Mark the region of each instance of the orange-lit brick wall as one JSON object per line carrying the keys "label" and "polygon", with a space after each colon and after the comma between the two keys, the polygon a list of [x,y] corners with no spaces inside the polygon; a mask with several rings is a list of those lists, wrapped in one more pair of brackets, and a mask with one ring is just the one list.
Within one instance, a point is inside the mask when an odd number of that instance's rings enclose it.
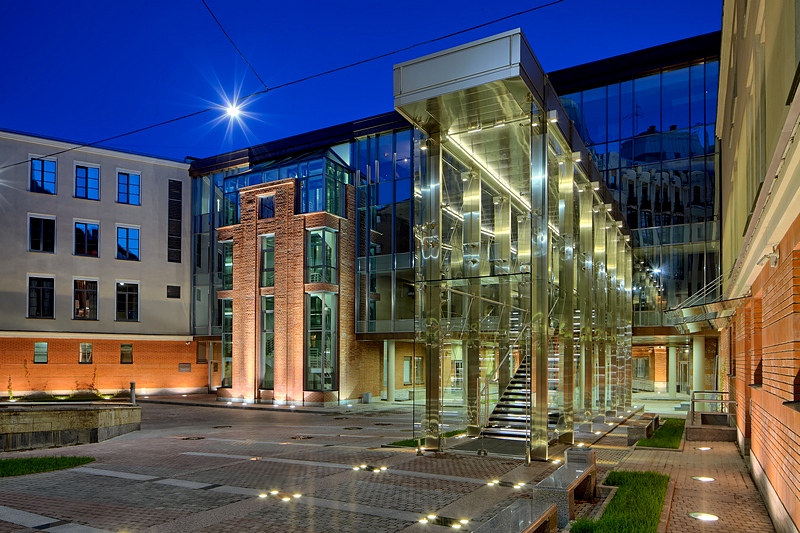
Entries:
{"label": "orange-lit brick wall", "polygon": [[779,261],[775,268],[766,262],[751,288],[751,295],[737,311],[729,327],[721,333],[720,356],[732,355],[727,383],[737,402],[737,424],[740,444],[747,451],[748,438],[753,474],[757,479],[764,477],[781,501],[789,516],[794,518],[795,527],[800,528],[800,218],[797,218],[779,245]]}
{"label": "orange-lit brick wall", "polygon": [[[110,394],[129,389],[131,380],[136,382],[137,391],[142,394],[207,392],[208,368],[207,364],[196,364],[196,344],[182,341],[134,340],[113,340],[90,338],[79,339],[43,338],[0,338],[0,380],[2,387],[1,396],[8,396],[9,380],[14,396],[21,396],[45,392],[58,395],[67,395],[80,391],[93,391]],[[47,364],[33,362],[34,342],[48,342],[48,360]],[[92,343],[92,364],[79,363],[80,343]],[[133,364],[120,364],[120,344],[131,344],[133,348]],[[179,372],[179,364],[188,364],[188,372]]]}

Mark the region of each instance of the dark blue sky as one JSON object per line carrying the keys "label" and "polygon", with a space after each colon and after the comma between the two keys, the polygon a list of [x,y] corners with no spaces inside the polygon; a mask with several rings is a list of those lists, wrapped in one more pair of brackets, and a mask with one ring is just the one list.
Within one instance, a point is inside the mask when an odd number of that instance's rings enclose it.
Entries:
{"label": "dark blue sky", "polygon": [[[251,93],[262,88],[199,0],[48,0],[5,0],[0,17],[0,128],[89,143],[224,103],[223,97]],[[520,26],[546,71],[555,70],[720,29],[722,0],[565,0],[559,4],[364,65],[271,92],[249,102],[243,128],[215,111],[110,142],[106,146],[178,159],[188,156],[202,157],[392,110],[392,65]],[[456,2],[308,1],[205,0],[265,83],[274,86],[474,26],[550,1],[464,0]]]}

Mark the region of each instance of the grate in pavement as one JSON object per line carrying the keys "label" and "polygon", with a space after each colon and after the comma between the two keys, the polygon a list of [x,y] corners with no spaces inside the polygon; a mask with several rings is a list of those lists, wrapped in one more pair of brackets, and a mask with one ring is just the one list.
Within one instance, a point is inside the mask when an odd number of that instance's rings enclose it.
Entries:
{"label": "grate in pavement", "polygon": [[364,428],[359,427],[345,427],[342,429],[347,430],[360,430]]}
{"label": "grate in pavement", "polygon": [[302,440],[314,438],[310,436],[301,435],[291,436],[292,441],[293,440]]}

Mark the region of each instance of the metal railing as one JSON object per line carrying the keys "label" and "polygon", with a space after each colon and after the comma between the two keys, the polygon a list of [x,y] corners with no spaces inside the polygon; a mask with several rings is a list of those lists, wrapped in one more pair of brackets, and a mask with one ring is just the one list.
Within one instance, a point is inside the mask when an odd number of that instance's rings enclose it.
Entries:
{"label": "metal railing", "polygon": [[695,425],[695,415],[699,413],[700,417],[699,423],[703,425],[702,415],[706,414],[713,415],[726,415],[726,424],[732,427],[731,418],[735,421],[737,401],[729,399],[730,395],[729,391],[713,390],[700,390],[691,392],[690,400],[689,419],[691,424]]}

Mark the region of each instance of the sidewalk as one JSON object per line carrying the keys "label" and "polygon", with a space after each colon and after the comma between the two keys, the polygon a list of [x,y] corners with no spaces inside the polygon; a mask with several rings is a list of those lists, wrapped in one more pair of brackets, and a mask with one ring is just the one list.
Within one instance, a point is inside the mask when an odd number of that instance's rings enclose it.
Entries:
{"label": "sidewalk", "polygon": [[[42,530],[81,533],[109,531],[183,532],[187,531],[364,532],[445,532],[452,528],[418,521],[431,513],[445,520],[469,520],[460,531],[472,531],[527,493],[509,486],[487,485],[492,480],[534,484],[559,467],[553,462],[534,462],[527,466],[519,459],[492,454],[484,458],[471,453],[427,453],[418,457],[413,449],[383,448],[384,444],[408,437],[412,405],[381,402],[330,407],[283,407],[218,403],[213,395],[191,395],[177,398],[142,397],[143,430],[99,443],[76,447],[4,454],[8,457],[52,455],[90,455],[97,461],[81,468],[14,478],[0,478],[0,532]],[[774,531],[759,496],[735,447],[729,443],[710,443],[707,453],[694,449],[702,444],[689,443],[682,452],[627,447],[624,425],[602,435],[576,434],[576,440],[596,449],[599,481],[612,469],[653,470],[672,476],[668,533],[695,531]],[[713,512],[721,520],[705,524],[687,517],[691,511]],[[579,505],[578,516],[589,516],[601,501]],[[551,448],[551,460],[563,459],[565,444]],[[712,476],[717,480],[705,483],[690,479],[694,475]]]}

